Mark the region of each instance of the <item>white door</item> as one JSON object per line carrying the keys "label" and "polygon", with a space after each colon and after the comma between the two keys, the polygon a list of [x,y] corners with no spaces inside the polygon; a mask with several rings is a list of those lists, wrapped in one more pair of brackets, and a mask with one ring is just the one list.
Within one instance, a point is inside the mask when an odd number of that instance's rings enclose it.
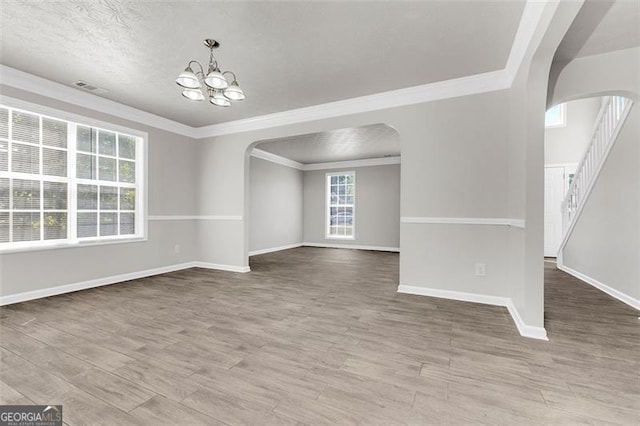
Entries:
{"label": "white door", "polygon": [[545,170],[545,186],[544,199],[545,203],[544,242],[544,257],[556,257],[561,242],[562,234],[562,217],[561,204],[563,200],[565,192],[565,167],[547,167]]}

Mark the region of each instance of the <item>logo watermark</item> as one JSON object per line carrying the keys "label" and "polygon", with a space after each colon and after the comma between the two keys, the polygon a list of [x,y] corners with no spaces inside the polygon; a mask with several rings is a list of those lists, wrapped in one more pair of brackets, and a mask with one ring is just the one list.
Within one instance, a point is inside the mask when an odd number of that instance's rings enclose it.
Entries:
{"label": "logo watermark", "polygon": [[62,426],[62,405],[0,405],[0,426]]}

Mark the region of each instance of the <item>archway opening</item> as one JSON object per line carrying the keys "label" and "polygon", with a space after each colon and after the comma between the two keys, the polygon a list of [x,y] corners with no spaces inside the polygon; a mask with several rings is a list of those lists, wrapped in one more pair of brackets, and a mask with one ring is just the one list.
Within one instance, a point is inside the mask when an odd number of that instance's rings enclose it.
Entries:
{"label": "archway opening", "polygon": [[303,246],[387,251],[398,252],[400,227],[400,140],[398,132],[389,125],[378,123],[369,125],[256,141],[247,150],[245,203],[247,257],[251,265],[253,256]]}
{"label": "archway opening", "polygon": [[[632,99],[619,95],[618,90],[607,93],[601,92],[556,105],[548,110],[545,137],[545,279],[545,315],[555,317],[561,310],[573,318],[581,316],[589,317],[597,313],[623,313],[627,307],[603,294],[594,293],[586,288],[590,285],[637,309],[639,273],[636,265],[640,258],[638,235],[639,199],[640,133],[638,110]],[[568,277],[557,270],[563,271],[579,279]],[[580,327],[570,320],[571,327]]]}

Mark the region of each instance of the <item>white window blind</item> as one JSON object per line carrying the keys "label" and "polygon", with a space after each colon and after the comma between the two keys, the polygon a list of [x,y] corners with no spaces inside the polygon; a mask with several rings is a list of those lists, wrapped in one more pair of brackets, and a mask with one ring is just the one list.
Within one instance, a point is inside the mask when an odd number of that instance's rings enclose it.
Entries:
{"label": "white window blind", "polygon": [[36,247],[54,243],[77,243],[140,237],[142,203],[139,196],[141,190],[142,138],[118,132],[45,116],[0,105],[0,250],[7,249]]}
{"label": "white window blind", "polygon": [[327,173],[326,180],[327,212],[326,235],[329,238],[336,238],[353,239],[355,236],[355,172]]}

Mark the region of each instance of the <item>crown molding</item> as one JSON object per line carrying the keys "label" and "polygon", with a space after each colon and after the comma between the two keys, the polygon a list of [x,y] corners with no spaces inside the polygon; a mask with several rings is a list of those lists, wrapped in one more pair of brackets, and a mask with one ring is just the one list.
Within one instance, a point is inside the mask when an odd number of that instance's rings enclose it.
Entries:
{"label": "crown molding", "polygon": [[288,167],[300,170],[303,170],[304,164],[295,161],[269,152],[254,148],[251,153],[251,156],[257,158],[272,162],[278,164]]}
{"label": "crown molding", "polygon": [[543,1],[535,0],[527,0],[525,5],[512,47],[504,70],[509,83],[510,88],[521,65],[527,50],[532,41],[536,28],[539,23],[548,0]]}
{"label": "crown molding", "polygon": [[321,163],[305,164],[262,150],[254,148],[251,153],[252,157],[258,158],[288,167],[304,171],[335,169],[346,168],[374,166],[384,165],[401,164],[401,156],[375,158]]}
{"label": "crown molding", "polygon": [[421,103],[506,89],[510,88],[523,60],[548,1],[527,0],[523,12],[505,68],[500,70],[396,90],[301,108],[201,127],[193,127],[138,109],[88,93],[0,64],[0,84],[6,85],[121,118],[196,139],[201,139],[300,123]]}
{"label": "crown molding", "polygon": [[490,72],[401,89],[301,108],[202,127],[196,128],[196,137],[200,139],[236,133],[252,131],[354,114],[374,111],[450,98],[506,89],[510,87],[510,83],[504,70]]}
{"label": "crown molding", "polygon": [[370,95],[259,116],[196,128],[196,137],[200,139],[236,133],[252,131],[341,116],[385,109],[506,89],[510,88],[520,67],[548,1],[527,0],[520,21],[505,67],[501,70],[474,75]]}
{"label": "crown molding", "polygon": [[195,138],[197,133],[196,128],[114,101],[49,80],[0,64],[0,84],[23,90],[71,104],[101,112],[130,121],[190,137]]}
{"label": "crown molding", "polygon": [[304,171],[322,170],[333,169],[350,168],[374,166],[401,164],[401,156],[395,156],[393,157],[385,157],[365,159],[331,162],[306,164],[302,167]]}

